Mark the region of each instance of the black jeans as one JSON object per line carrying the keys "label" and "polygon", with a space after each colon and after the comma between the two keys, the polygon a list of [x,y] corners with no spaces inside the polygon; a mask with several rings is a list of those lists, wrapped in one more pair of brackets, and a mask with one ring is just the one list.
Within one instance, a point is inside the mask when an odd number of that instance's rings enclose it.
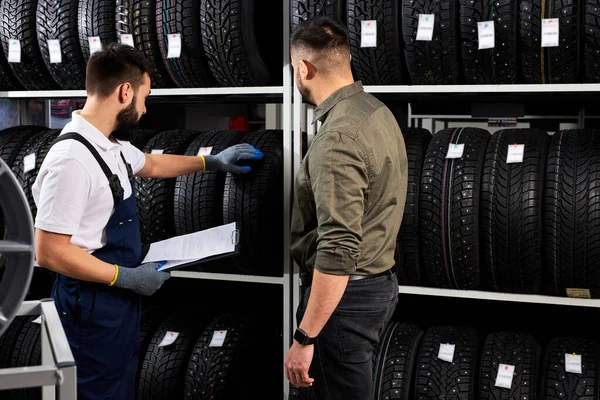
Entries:
{"label": "black jeans", "polygon": [[[313,359],[308,375],[314,379],[313,387],[318,400],[370,400],[372,396],[372,380],[373,346],[378,343],[381,335],[394,313],[398,300],[398,285],[396,275],[390,274],[349,282],[341,301],[317,338]],[[305,312],[311,288],[306,287],[296,316],[299,326]]]}

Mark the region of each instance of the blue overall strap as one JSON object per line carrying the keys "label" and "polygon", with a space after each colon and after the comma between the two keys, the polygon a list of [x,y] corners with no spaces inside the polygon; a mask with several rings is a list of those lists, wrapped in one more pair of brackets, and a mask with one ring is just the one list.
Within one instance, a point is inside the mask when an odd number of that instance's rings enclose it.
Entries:
{"label": "blue overall strap", "polygon": [[[103,171],[108,180],[115,207],[115,209],[122,197],[121,196],[124,191],[120,183],[118,176],[112,172],[106,163],[99,154],[97,150],[84,138],[79,133],[73,132],[69,132],[64,134],[59,135],[57,139],[53,143],[53,145],[61,141],[68,140],[75,140],[83,144],[88,149]],[[121,153],[121,156],[128,167],[128,172],[131,167],[125,161]]]}

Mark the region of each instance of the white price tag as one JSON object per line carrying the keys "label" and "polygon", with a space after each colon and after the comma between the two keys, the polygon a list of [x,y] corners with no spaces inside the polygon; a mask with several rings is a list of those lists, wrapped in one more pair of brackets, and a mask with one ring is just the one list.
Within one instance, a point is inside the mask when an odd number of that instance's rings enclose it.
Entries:
{"label": "white price tag", "polygon": [[559,19],[557,18],[555,19],[542,19],[542,26],[541,33],[542,37],[541,42],[541,47],[559,47]]}
{"label": "white price tag", "polygon": [[16,39],[9,39],[8,61],[10,63],[20,63],[21,61],[21,49],[20,40]]}
{"label": "white price tag", "polygon": [[209,344],[209,347],[222,347],[224,343],[225,337],[226,339],[227,330],[220,330],[218,331],[214,331],[213,334],[211,341]]}
{"label": "white price tag", "polygon": [[128,45],[132,47],[136,47],[134,45],[133,36],[130,34],[121,34],[120,38],[121,40],[121,44]]}
{"label": "white price tag", "polygon": [[24,165],[24,172],[26,173],[30,171],[35,169],[36,161],[36,155],[37,154],[33,153],[24,157],[23,161]]}
{"label": "white price tag", "polygon": [[508,150],[506,163],[519,163],[523,162],[524,150],[524,144],[511,144],[513,145],[508,145]]}
{"label": "white price tag", "polygon": [[574,354],[576,353],[569,354],[565,353],[565,371],[570,373],[581,374],[582,374],[582,356],[579,354]]}
{"label": "white price tag", "polygon": [[213,147],[203,147],[201,148],[200,148],[197,155],[200,156],[210,155],[212,152]]}
{"label": "white price tag", "polygon": [[440,346],[438,355],[438,359],[448,362],[452,363],[453,361],[455,348],[455,344],[443,344],[443,342]]}
{"label": "white price tag", "polygon": [[51,39],[47,41],[48,47],[49,54],[50,62],[51,63],[61,63],[62,61],[62,55],[61,50],[60,41],[56,39]]}
{"label": "white price tag", "polygon": [[419,17],[417,32],[416,41],[432,41],[434,28],[435,16],[434,14],[420,14]]}
{"label": "white price tag", "polygon": [[167,331],[162,341],[161,342],[158,346],[159,347],[164,347],[173,344],[179,335],[179,333],[177,332]]}
{"label": "white price tag", "polygon": [[361,47],[377,47],[377,20],[365,20],[361,22]]}
{"label": "white price tag", "polygon": [[486,49],[490,49],[495,47],[495,36],[494,21],[485,21],[481,22],[478,22],[478,50]]}
{"label": "white price tag", "polygon": [[497,387],[505,388],[511,390],[514,373],[515,366],[511,365],[499,364],[498,374],[496,378],[495,385]]}
{"label": "white price tag", "polygon": [[102,45],[100,37],[97,36],[93,36],[88,38],[90,53],[90,55],[94,54],[95,52],[103,50],[102,49]]}
{"label": "white price tag", "polygon": [[178,33],[174,34],[169,34],[168,37],[168,53],[167,58],[179,58],[181,55],[182,44],[181,43],[181,35]]}
{"label": "white price tag", "polygon": [[151,154],[163,154],[164,152],[164,150],[162,149],[153,149],[152,151],[151,149]]}
{"label": "white price tag", "polygon": [[42,316],[39,316],[39,317],[32,321],[31,322],[35,324],[41,324],[42,322]]}
{"label": "white price tag", "polygon": [[464,148],[464,144],[458,144],[450,143],[448,148],[448,152],[447,153],[446,158],[451,159],[456,158],[460,158],[463,156]]}

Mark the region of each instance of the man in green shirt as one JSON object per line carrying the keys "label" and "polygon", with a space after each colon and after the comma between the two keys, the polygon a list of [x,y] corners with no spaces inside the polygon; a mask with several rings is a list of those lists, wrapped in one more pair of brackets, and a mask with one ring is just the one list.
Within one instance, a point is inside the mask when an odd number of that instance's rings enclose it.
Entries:
{"label": "man in green shirt", "polygon": [[372,388],[372,350],[393,314],[398,300],[397,279],[393,271],[395,246],[405,204],[407,183],[407,158],[402,133],[391,111],[376,98],[364,92],[361,82],[355,82],[352,76],[347,32],[344,26],[326,17],[315,17],[298,27],[291,38],[291,57],[297,86],[307,101],[317,106],[314,118],[323,122],[298,171],[291,228],[291,250],[293,258],[300,265],[303,293],[297,316],[299,326],[285,361],[286,375],[292,384],[300,387],[313,386],[318,399],[370,399]]}

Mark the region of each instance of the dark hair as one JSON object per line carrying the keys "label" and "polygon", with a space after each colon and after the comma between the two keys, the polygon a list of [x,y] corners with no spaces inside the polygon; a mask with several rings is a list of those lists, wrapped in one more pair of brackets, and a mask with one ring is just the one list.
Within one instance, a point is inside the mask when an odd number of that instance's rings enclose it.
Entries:
{"label": "dark hair", "polygon": [[89,94],[97,95],[102,98],[108,97],[118,86],[124,83],[129,82],[136,91],[143,82],[143,77],[146,72],[151,77],[151,67],[149,62],[141,51],[131,46],[117,43],[110,43],[104,47],[101,51],[95,52],[88,60],[86,71],[86,89]]}
{"label": "dark hair", "polygon": [[302,47],[316,51],[349,49],[348,36],[348,32],[346,27],[338,21],[326,16],[316,16],[302,22],[294,31],[291,38],[291,47]]}

